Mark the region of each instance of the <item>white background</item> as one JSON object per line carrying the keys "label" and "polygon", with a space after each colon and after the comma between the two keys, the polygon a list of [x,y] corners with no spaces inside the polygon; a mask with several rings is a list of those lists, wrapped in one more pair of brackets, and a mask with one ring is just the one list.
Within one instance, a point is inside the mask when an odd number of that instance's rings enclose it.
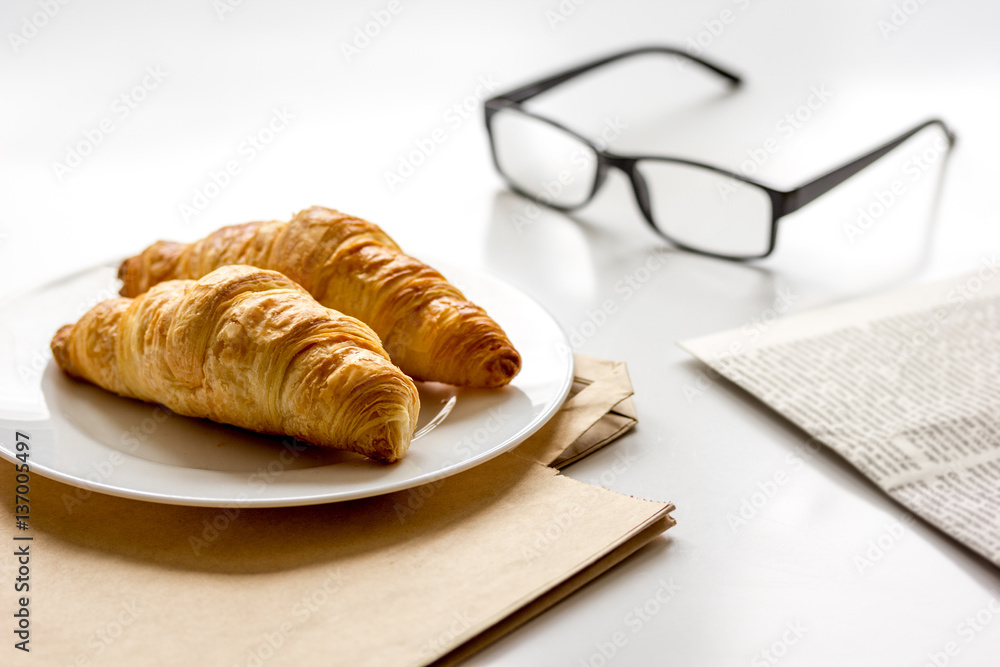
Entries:
{"label": "white background", "polygon": [[[1000,4],[984,2],[631,2],[616,1],[471,3],[399,0],[398,11],[357,53],[344,50],[388,3],[244,2],[223,13],[209,0],[184,3],[70,2],[35,31],[26,27],[41,5],[21,0],[4,2],[0,118],[0,297],[10,297],[65,273],[134,252],[158,238],[193,240],[224,224],[289,215],[313,203],[335,207],[382,224],[411,253],[447,257],[500,276],[536,297],[576,339],[584,353],[628,361],[641,425],[635,432],[566,472],[625,493],[676,502],[678,525],[664,538],[470,661],[477,665],[604,665],[599,649],[621,631],[624,641],[608,664],[924,664],[954,641],[952,665],[993,665],[1000,654],[1000,617],[985,609],[1000,593],[1000,572],[922,522],[894,527],[905,513],[850,467],[824,451],[800,461],[805,436],[740,391],[709,379],[672,341],[758,322],[783,294],[794,311],[974,269],[1000,247],[996,215]],[[597,201],[575,216],[537,211],[505,189],[492,167],[477,96],[486,82],[501,89],[615,49],[649,43],[689,46],[745,75],[746,84],[735,92],[668,60],[648,59],[589,78],[539,101],[539,107],[584,131],[599,131],[609,119],[625,126],[610,149],[686,156],[737,170],[770,137],[779,144],[754,174],[777,187],[792,187],[934,115],[948,120],[960,137],[950,160],[936,159],[911,179],[913,159],[933,147],[933,131],[783,222],[774,257],[745,266],[669,251],[661,267],[648,274],[640,267],[662,244],[638,214],[625,180],[614,174]],[[860,236],[850,226],[899,178],[906,191]],[[440,127],[444,141],[393,189],[386,178]],[[181,213],[231,159],[241,170],[194,216]],[[252,160],[239,147],[266,127],[276,108],[294,117]],[[57,166],[107,118],[113,129],[66,175]],[[133,94],[149,67],[166,73],[156,87]],[[668,604],[652,603],[663,580],[678,589]],[[762,506],[741,525],[733,521],[746,500]],[[124,116],[121,94],[145,97]],[[798,113],[801,123],[789,134],[785,115]],[[616,311],[605,319],[598,312],[609,298]],[[637,623],[636,606],[656,610]]]}

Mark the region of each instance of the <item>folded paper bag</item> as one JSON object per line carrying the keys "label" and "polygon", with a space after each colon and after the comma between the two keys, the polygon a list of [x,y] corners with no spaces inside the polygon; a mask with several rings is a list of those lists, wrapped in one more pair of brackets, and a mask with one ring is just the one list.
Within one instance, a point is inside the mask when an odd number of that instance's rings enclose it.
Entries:
{"label": "folded paper bag", "polygon": [[[149,663],[207,665],[417,665],[454,663],[562,598],[672,525],[670,504],[640,500],[572,480],[539,463],[535,455],[560,449],[532,438],[533,447],[508,453],[464,473],[421,487],[379,497],[326,505],[267,509],[174,507],[90,493],[80,502],[75,488],[32,475],[30,530],[16,532],[12,500],[0,506],[0,534],[8,545],[19,536],[30,548],[30,653],[22,653],[7,642],[0,649],[0,664],[136,665]],[[547,437],[563,439],[563,450],[590,431],[591,451],[614,424],[601,426],[608,411],[596,397],[612,385],[617,393],[603,400],[621,408],[623,366],[578,359],[578,372],[593,371],[567,403],[574,415]],[[1,587],[11,592],[18,567],[10,556],[0,560]],[[14,498],[14,467],[5,463],[0,474],[0,498]],[[11,594],[0,599],[1,612],[11,619],[18,603]]]}
{"label": "folded paper bag", "polygon": [[592,453],[618,437],[638,423],[631,400],[633,389],[624,363],[601,360],[577,354],[575,358],[575,376],[570,395],[561,408],[539,431],[517,448],[517,453],[543,464],[560,469]]}

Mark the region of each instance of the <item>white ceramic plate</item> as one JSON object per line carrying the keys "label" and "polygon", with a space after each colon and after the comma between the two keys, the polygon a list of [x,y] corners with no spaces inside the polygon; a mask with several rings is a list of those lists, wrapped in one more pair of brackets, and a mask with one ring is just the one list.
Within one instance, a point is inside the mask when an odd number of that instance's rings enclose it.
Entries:
{"label": "white ceramic plate", "polygon": [[29,436],[31,473],[112,495],[173,504],[208,506],[281,506],[314,504],[373,496],[425,484],[470,468],[513,448],[543,425],[562,403],[572,382],[573,364],[564,332],[536,301],[502,281],[467,269],[434,263],[469,298],[485,308],[504,329],[523,357],[522,369],[511,385],[499,390],[471,390],[433,383],[420,383],[421,407],[417,436],[403,461],[390,465],[378,464],[356,455],[300,445],[207,421],[175,415],[156,405],[125,399],[65,376],[50,358],[49,341],[60,325],[75,321],[97,301],[117,295],[116,266],[102,266],[71,276],[0,305],[0,457],[16,460],[16,431]]}

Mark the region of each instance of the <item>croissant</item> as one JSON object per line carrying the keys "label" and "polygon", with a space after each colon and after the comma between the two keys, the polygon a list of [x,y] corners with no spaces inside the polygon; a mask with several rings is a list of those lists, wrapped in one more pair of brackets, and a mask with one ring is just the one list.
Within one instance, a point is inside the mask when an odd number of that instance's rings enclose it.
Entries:
{"label": "croissant", "polygon": [[373,331],[360,321],[319,305],[305,290],[280,273],[246,266],[226,266],[196,280],[166,280],[136,298],[114,298],[99,303],[74,324],[61,327],[50,344],[55,360],[65,372],[123,396],[161,403],[178,414],[209,419],[265,433],[289,435],[309,443],[356,452],[381,461],[392,462],[403,456],[412,440],[420,401],[414,383],[392,363]]}
{"label": "croissant", "polygon": [[122,296],[136,296],[163,280],[199,277],[225,264],[245,264],[279,271],[306,288],[321,304],[362,320],[377,333],[390,357],[402,370],[415,379],[473,387],[497,387],[505,385],[520,371],[521,358],[502,329],[479,307],[469,301],[437,271],[402,252],[392,239],[377,225],[324,207],[313,207],[297,213],[290,221],[255,222],[225,227],[190,245],[160,241],[121,263]]}

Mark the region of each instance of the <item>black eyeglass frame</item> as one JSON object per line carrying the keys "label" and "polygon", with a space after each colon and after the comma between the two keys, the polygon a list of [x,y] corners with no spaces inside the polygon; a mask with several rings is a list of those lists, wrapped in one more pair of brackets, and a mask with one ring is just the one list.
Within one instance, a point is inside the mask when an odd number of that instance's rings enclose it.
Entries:
{"label": "black eyeglass frame", "polygon": [[[764,258],[773,253],[776,243],[778,220],[810,203],[879,159],[924,129],[936,125],[942,129],[947,139],[949,149],[954,146],[956,135],[944,121],[938,118],[931,118],[859,157],[852,160],[791,190],[780,190],[747,176],[709,164],[678,157],[646,155],[622,155],[599,149],[594,142],[559,122],[524,108],[524,102],[561,84],[596,68],[638,55],[661,54],[683,58],[719,75],[735,87],[741,85],[742,79],[737,75],[717,65],[676,48],[664,46],[644,46],[615,53],[548,76],[488,99],[484,104],[484,116],[494,164],[498,172],[512,190],[537,203],[564,212],[577,210],[590,202],[603,184],[611,167],[619,169],[629,178],[639,207],[646,221],[656,233],[681,249],[712,257],[741,261]],[[771,205],[770,235],[766,252],[754,255],[732,255],[695,248],[678,241],[661,230],[654,221],[648,190],[638,168],[639,161],[656,161],[687,165],[712,171],[763,190],[769,198]],[[570,205],[555,204],[522,189],[503,170],[498,159],[492,119],[502,110],[514,110],[569,134],[589,147],[595,154],[598,162],[593,184],[587,197],[579,203]]]}

